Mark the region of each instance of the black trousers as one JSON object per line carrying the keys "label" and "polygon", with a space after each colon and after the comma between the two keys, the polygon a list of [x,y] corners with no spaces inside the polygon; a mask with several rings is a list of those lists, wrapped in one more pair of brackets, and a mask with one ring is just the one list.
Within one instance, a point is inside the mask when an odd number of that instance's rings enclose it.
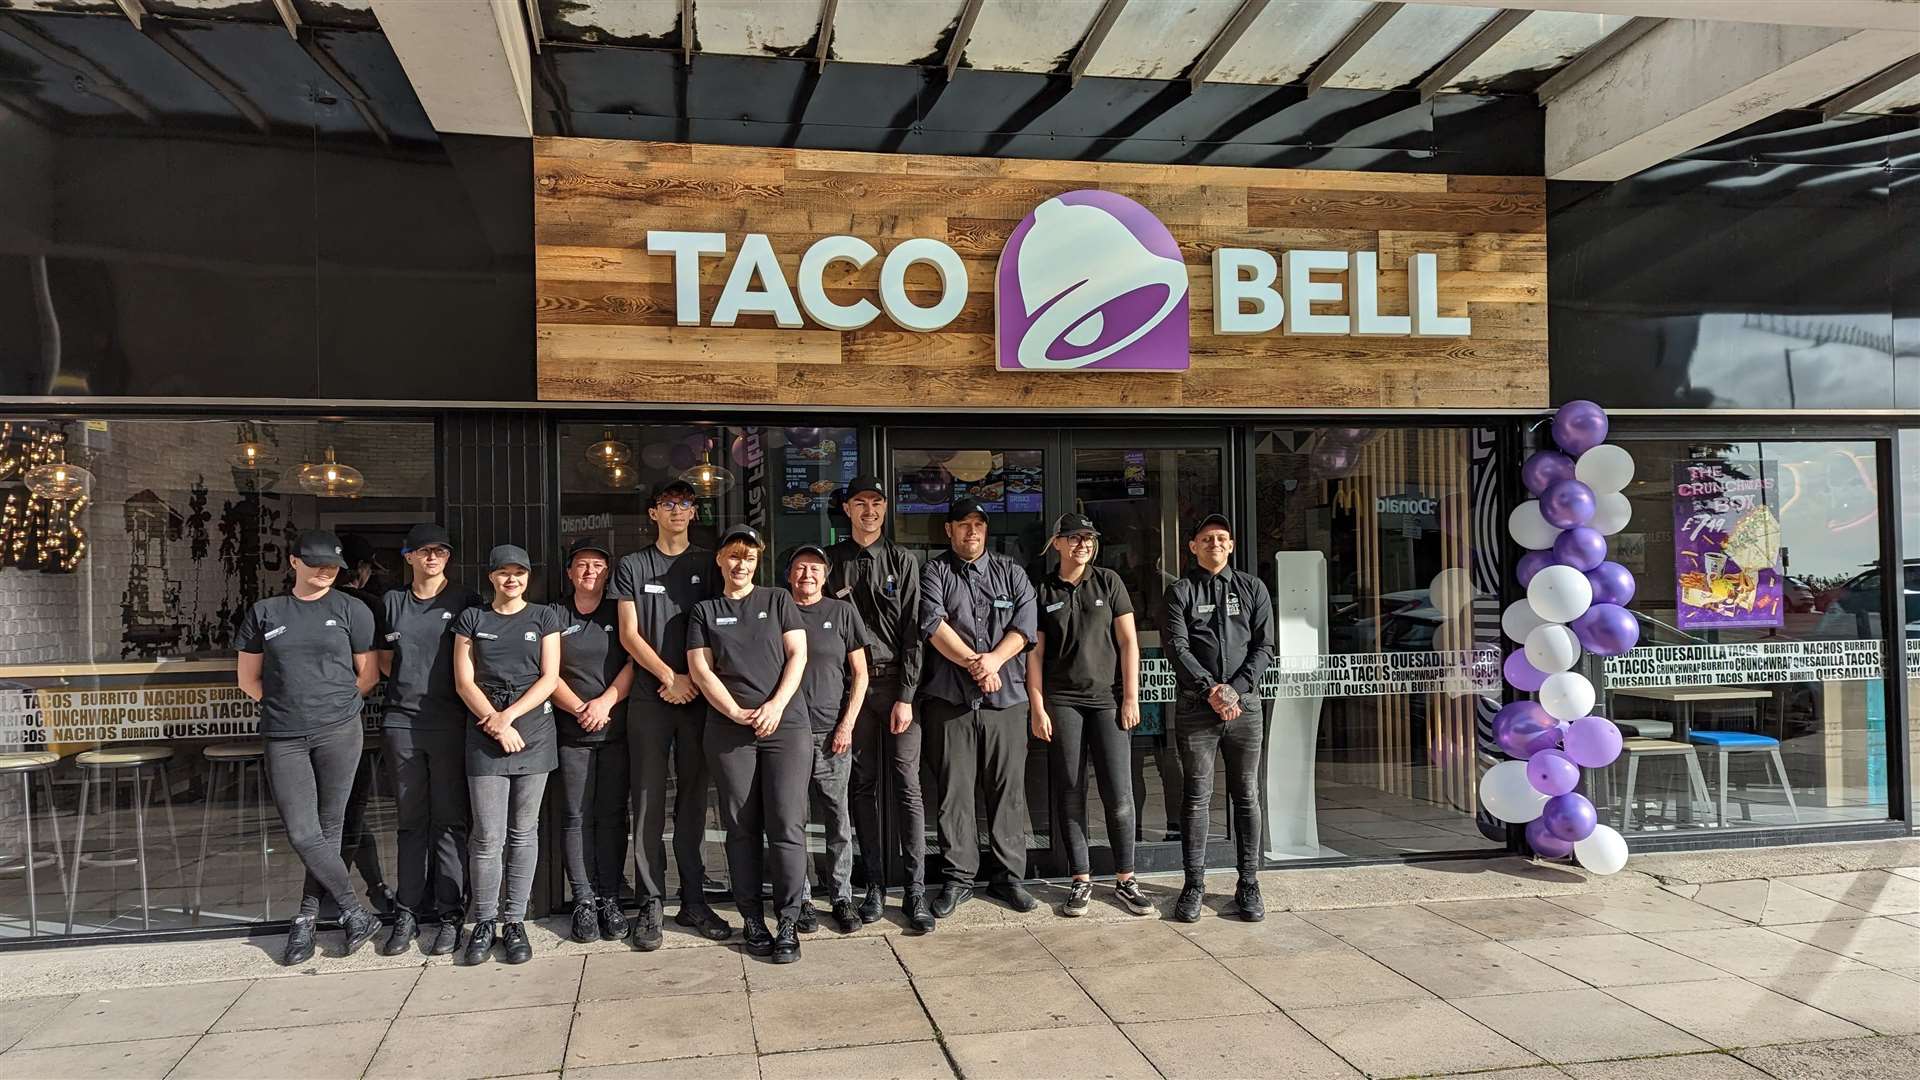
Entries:
{"label": "black trousers", "polygon": [[343,915],[361,907],[340,852],[347,803],[362,756],[364,737],[358,716],[307,735],[265,738],[265,763],[272,792],[290,842],[306,868],[300,913],[309,917],[317,915],[322,898],[330,895]]}
{"label": "black trousers", "polygon": [[891,770],[908,890],[923,888],[926,818],[921,782],[922,741],[927,719],[916,710],[915,722],[899,735],[890,733],[891,712],[899,692],[899,679],[895,676],[873,681],[856,720],[849,798],[857,840],[869,884],[884,881],[886,856],[879,791],[882,772]]}
{"label": "black trousers", "polygon": [[558,749],[562,793],[561,812],[561,838],[566,871],[575,903],[600,899],[618,900],[626,851],[630,764],[628,747],[622,741],[573,745],[561,744]]}
{"label": "black trousers", "polygon": [[370,893],[386,885],[376,837],[366,824],[366,804],[373,786],[375,768],[370,755],[364,755],[357,768],[347,804],[342,834],[341,856],[345,862],[358,872]]}
{"label": "black trousers", "polygon": [[1260,863],[1261,825],[1259,779],[1263,740],[1263,719],[1257,705],[1230,722],[1222,722],[1213,711],[1182,711],[1177,718],[1176,734],[1186,778],[1182,841],[1184,868],[1190,879],[1204,874],[1216,758],[1223,754],[1231,809],[1238,871],[1243,879],[1257,874]]}
{"label": "black trousers", "polygon": [[1072,875],[1090,874],[1087,829],[1088,767],[1090,760],[1098,781],[1116,873],[1131,873],[1135,867],[1135,813],[1132,792],[1130,733],[1120,727],[1117,708],[1089,709],[1055,703],[1047,708],[1054,728],[1049,750],[1056,828],[1063,832]]}
{"label": "black trousers", "polygon": [[382,733],[397,805],[397,895],[399,905],[420,921],[459,922],[465,909],[470,820],[469,798],[464,759],[465,733],[462,727],[419,729],[388,729]]}
{"label": "black trousers", "polygon": [[756,738],[750,727],[729,721],[710,721],[703,748],[719,793],[719,815],[725,831],[729,873],[736,903],[743,916],[762,912],[761,886],[770,874],[775,918],[796,917],[807,899],[805,834],[814,745],[807,723],[786,721],[764,738]]}
{"label": "black trousers", "polygon": [[679,873],[681,903],[701,903],[705,871],[702,852],[705,830],[708,769],[702,746],[707,726],[707,706],[701,698],[682,706],[668,705],[654,691],[637,689],[628,704],[628,739],[637,895],[642,902],[664,899],[667,870],[665,841],[669,761],[676,786],[673,822],[675,864]]}
{"label": "black trousers", "polygon": [[1019,880],[1025,877],[1027,851],[1025,773],[1028,733],[1027,703],[1001,709],[971,708],[930,699],[922,702],[934,768],[940,787],[937,832],[950,884],[975,885],[980,871],[980,849],[976,808],[976,788],[985,793],[989,814],[989,845],[1000,866],[993,873],[994,880]]}

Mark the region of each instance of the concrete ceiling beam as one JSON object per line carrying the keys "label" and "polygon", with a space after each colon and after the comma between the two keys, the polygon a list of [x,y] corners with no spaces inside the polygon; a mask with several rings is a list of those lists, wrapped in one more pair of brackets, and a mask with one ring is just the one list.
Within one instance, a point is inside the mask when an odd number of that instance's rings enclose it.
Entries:
{"label": "concrete ceiling beam", "polygon": [[518,0],[439,0],[430,4],[409,0],[372,0],[373,10],[435,129],[442,132],[521,137],[532,135],[530,58],[532,46]]}

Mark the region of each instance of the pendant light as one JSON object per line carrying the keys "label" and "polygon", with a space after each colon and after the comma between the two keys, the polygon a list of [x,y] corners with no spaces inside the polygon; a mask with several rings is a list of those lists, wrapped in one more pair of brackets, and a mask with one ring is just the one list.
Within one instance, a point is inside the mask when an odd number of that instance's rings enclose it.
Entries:
{"label": "pendant light", "polygon": [[700,497],[715,497],[726,493],[735,486],[736,478],[730,469],[712,462],[713,440],[708,439],[703,454],[703,460],[680,475],[679,479],[691,486]]}
{"label": "pendant light", "polygon": [[631,490],[637,486],[638,474],[628,463],[611,464],[600,470],[600,479],[604,486],[612,490]]}
{"label": "pendant light", "polygon": [[260,440],[258,431],[252,422],[242,422],[237,427],[237,441],[229,450],[227,459],[234,468],[249,472],[254,471],[270,460],[268,445]]}
{"label": "pendant light", "polygon": [[303,464],[298,473],[298,481],[302,489],[312,494],[329,497],[357,498],[363,493],[365,482],[363,474],[352,466],[338,462],[333,447],[327,446],[320,462]]}
{"label": "pendant light", "polygon": [[32,494],[44,500],[59,502],[70,502],[86,497],[93,480],[91,473],[83,467],[64,461],[64,450],[59,450],[56,460],[33,467],[25,473],[23,479]]}
{"label": "pendant light", "polygon": [[628,466],[632,460],[632,451],[626,444],[617,440],[610,428],[603,430],[603,439],[590,446],[587,451],[587,460],[599,467],[609,469],[615,466]]}

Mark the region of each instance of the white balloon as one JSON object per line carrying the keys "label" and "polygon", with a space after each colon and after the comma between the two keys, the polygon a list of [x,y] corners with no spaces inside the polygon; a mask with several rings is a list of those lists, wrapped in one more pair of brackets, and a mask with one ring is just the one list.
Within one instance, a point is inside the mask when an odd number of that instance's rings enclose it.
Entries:
{"label": "white balloon", "polygon": [[1473,590],[1470,571],[1462,567],[1451,567],[1441,570],[1431,581],[1429,587],[1429,604],[1445,615],[1452,615],[1472,602]]}
{"label": "white balloon", "polygon": [[1557,565],[1544,568],[1535,575],[1527,587],[1528,600],[1535,612],[1544,622],[1569,623],[1586,612],[1592,602],[1592,585],[1582,572],[1569,566]]}
{"label": "white balloon", "polygon": [[1502,630],[1508,638],[1517,643],[1524,643],[1528,634],[1537,627],[1543,625],[1544,621],[1534,611],[1529,601],[1523,599],[1508,605],[1501,617]]}
{"label": "white balloon", "polygon": [[1538,500],[1527,500],[1514,508],[1509,517],[1509,528],[1511,536],[1521,547],[1531,550],[1543,550],[1551,548],[1561,530],[1544,520]]}
{"label": "white balloon", "polygon": [[1632,516],[1631,503],[1625,495],[1618,492],[1596,494],[1594,514],[1587,525],[1603,534],[1610,536],[1618,533],[1626,527]]}
{"label": "white balloon", "polygon": [[1603,876],[1615,873],[1624,867],[1628,858],[1628,845],[1618,831],[1606,825],[1597,825],[1590,835],[1574,844],[1574,856],[1581,866],[1594,874]]}
{"label": "white balloon", "polygon": [[1571,721],[1590,714],[1597,699],[1592,684],[1581,674],[1563,671],[1547,676],[1539,692],[1539,702],[1543,709],[1556,720]]}
{"label": "white balloon", "polygon": [[1581,651],[1576,635],[1567,627],[1554,622],[1538,626],[1525,637],[1524,652],[1528,663],[1540,671],[1550,674],[1567,671],[1578,660]]}
{"label": "white balloon", "polygon": [[1596,495],[1621,491],[1633,478],[1635,465],[1631,455],[1623,446],[1603,444],[1590,449],[1579,457],[1575,464],[1575,478],[1593,490]]}
{"label": "white balloon", "polygon": [[1519,824],[1531,821],[1540,816],[1548,799],[1546,795],[1535,790],[1527,778],[1525,761],[1502,761],[1488,769],[1481,779],[1479,791],[1482,802],[1493,816],[1503,821]]}

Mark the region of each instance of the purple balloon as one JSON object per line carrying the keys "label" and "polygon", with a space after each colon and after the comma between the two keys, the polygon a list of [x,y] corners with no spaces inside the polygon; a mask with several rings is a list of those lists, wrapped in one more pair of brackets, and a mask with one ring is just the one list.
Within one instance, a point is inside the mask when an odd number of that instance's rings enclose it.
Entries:
{"label": "purple balloon", "polygon": [[1543,818],[1537,818],[1527,824],[1525,828],[1526,839],[1535,854],[1545,858],[1559,859],[1569,857],[1573,852],[1573,843],[1563,840],[1549,831]]}
{"label": "purple balloon", "polygon": [[1630,602],[1635,593],[1636,585],[1633,574],[1621,564],[1609,561],[1604,561],[1585,573],[1592,587],[1594,604],[1611,604],[1623,606]]}
{"label": "purple balloon", "polygon": [[1572,567],[1585,573],[1599,566],[1605,559],[1607,552],[1606,538],[1596,530],[1582,526],[1567,529],[1556,538],[1552,548],[1556,562]]}
{"label": "purple balloon", "polygon": [[1580,768],[1560,750],[1543,749],[1530,756],[1526,768],[1528,779],[1536,791],[1549,796],[1561,796],[1573,791],[1580,782]]}
{"label": "purple balloon", "polygon": [[1560,734],[1557,724],[1536,701],[1526,700],[1506,704],[1496,714],[1492,723],[1495,741],[1509,756],[1523,760],[1530,758],[1537,751],[1558,742]]}
{"label": "purple balloon", "polygon": [[1551,427],[1554,440],[1563,451],[1577,459],[1581,454],[1605,441],[1609,430],[1609,422],[1604,410],[1592,401],[1576,400],[1563,405],[1554,415]]}
{"label": "purple balloon", "polygon": [[1596,506],[1594,493],[1589,486],[1576,479],[1562,479],[1553,484],[1540,496],[1541,512],[1546,521],[1558,528],[1567,529],[1585,525],[1593,516]]}
{"label": "purple balloon", "polygon": [[1545,822],[1545,828],[1555,836],[1565,841],[1576,842],[1586,839],[1597,827],[1597,816],[1594,806],[1585,796],[1575,793],[1567,793],[1550,798],[1545,805],[1540,820]]}
{"label": "purple balloon", "polygon": [[1546,674],[1533,667],[1526,659],[1523,651],[1516,650],[1505,659],[1503,671],[1507,682],[1523,692],[1537,692],[1545,682]]}
{"label": "purple balloon", "polygon": [[1573,720],[1564,735],[1565,756],[1577,765],[1587,768],[1603,768],[1616,760],[1622,749],[1622,736],[1619,728],[1606,718],[1590,715]]}
{"label": "purple balloon", "polygon": [[1583,649],[1591,654],[1603,657],[1621,655],[1631,650],[1637,643],[1639,635],[1639,623],[1634,613],[1616,604],[1594,604],[1570,625]]}
{"label": "purple balloon", "polygon": [[1573,479],[1575,475],[1574,460],[1554,450],[1543,450],[1532,453],[1521,466],[1522,483],[1531,495],[1539,497],[1556,482]]}
{"label": "purple balloon", "polygon": [[1550,551],[1529,551],[1521,556],[1516,565],[1516,575],[1520,586],[1524,589],[1538,572],[1558,562]]}

